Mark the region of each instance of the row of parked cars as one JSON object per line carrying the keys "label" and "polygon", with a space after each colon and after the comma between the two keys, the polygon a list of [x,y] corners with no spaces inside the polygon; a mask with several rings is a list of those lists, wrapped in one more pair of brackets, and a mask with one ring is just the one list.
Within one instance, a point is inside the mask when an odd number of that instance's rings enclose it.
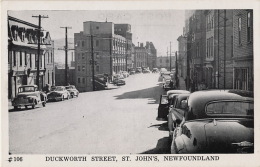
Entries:
{"label": "row of parked cars", "polygon": [[253,92],[238,90],[204,90],[191,93],[185,90],[169,90],[165,95],[161,95],[158,110],[158,115],[157,120],[163,120],[168,122],[169,136],[171,144],[171,153],[175,154],[178,153],[184,154],[189,153],[254,153],[254,105]]}
{"label": "row of parked cars", "polygon": [[74,85],[64,86],[52,86],[50,92],[45,92],[38,90],[38,86],[36,85],[24,85],[20,87],[19,86],[17,95],[12,101],[12,106],[14,107],[14,111],[22,107],[28,108],[29,106],[34,109],[36,105],[37,106],[41,105],[45,107],[47,102],[50,101],[61,101],[79,96],[79,92]]}

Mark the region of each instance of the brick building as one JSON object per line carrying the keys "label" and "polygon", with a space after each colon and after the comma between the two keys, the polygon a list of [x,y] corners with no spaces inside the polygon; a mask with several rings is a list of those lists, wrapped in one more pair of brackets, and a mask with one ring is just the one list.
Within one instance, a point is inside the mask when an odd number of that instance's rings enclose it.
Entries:
{"label": "brick building", "polygon": [[234,10],[233,13],[233,57],[232,55],[233,63],[233,88],[236,89],[249,90],[253,90],[254,71],[253,68],[253,10]]}
{"label": "brick building", "polygon": [[182,36],[179,36],[177,40],[178,42],[178,61],[177,59],[179,66],[178,65],[178,70],[179,76],[180,76],[184,78],[188,77],[187,76],[187,38],[185,36],[181,35]]}
{"label": "brick building", "polygon": [[144,43],[140,43],[140,46],[138,42],[138,46],[135,47],[135,57],[136,57],[135,59],[136,67],[148,67],[148,52],[146,48],[143,44]]}
{"label": "brick building", "polygon": [[[161,57],[157,57],[156,62],[158,68],[166,68],[169,72],[170,70],[170,56],[159,56]],[[176,66],[175,62],[176,60],[175,56],[171,56],[171,65],[172,69],[175,68],[175,64]]]}
{"label": "brick building", "polygon": [[[23,85],[35,85],[36,83],[37,64],[38,50],[37,45],[38,41],[37,38],[37,32],[38,26],[28,22],[9,16],[8,17],[8,97],[13,99],[16,95],[19,87]],[[55,85],[55,81],[54,77],[55,73],[54,66],[54,49],[53,45],[54,43],[51,39],[49,32],[40,32],[40,38],[41,44],[39,60],[40,71],[39,82],[39,89],[42,89],[45,84]]]}
{"label": "brick building", "polygon": [[147,66],[150,68],[148,69],[152,69],[156,67],[157,49],[156,51],[156,49],[153,43],[154,42],[151,42],[147,41],[146,44],[146,46],[145,46],[147,50],[148,54],[148,60],[147,64],[148,62]]}

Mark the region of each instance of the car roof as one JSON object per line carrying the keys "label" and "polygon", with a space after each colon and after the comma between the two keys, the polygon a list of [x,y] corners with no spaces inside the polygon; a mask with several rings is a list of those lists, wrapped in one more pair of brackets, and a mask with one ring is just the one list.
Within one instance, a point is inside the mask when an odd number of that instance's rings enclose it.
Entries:
{"label": "car roof", "polygon": [[168,97],[170,94],[186,94],[191,93],[189,91],[185,90],[170,90],[168,91],[167,92]]}
{"label": "car roof", "polygon": [[190,94],[189,98],[188,99],[189,112],[192,112],[193,115],[198,118],[208,117],[205,112],[205,106],[209,103],[215,101],[227,100],[242,101],[254,101],[253,96],[253,92],[249,91],[233,90],[205,90],[203,91],[198,91]]}

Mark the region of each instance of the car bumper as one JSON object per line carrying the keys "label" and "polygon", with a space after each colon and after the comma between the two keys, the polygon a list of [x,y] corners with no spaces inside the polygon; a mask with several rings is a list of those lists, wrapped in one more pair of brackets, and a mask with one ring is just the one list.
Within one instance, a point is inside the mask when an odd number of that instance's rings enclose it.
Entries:
{"label": "car bumper", "polygon": [[60,97],[54,97],[50,96],[52,97],[48,97],[48,101],[55,100],[62,100],[62,99],[61,95]]}
{"label": "car bumper", "polygon": [[20,107],[33,105],[35,104],[32,102],[26,102],[22,103],[18,102],[14,102],[13,101],[12,106],[16,107]]}

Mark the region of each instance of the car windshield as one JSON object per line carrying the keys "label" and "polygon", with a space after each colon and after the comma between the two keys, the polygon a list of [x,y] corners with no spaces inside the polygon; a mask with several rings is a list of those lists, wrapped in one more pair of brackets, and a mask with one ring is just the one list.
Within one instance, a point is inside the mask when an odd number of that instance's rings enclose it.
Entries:
{"label": "car windshield", "polygon": [[20,87],[19,90],[20,94],[22,92],[34,92],[35,91],[35,87]]}
{"label": "car windshield", "polygon": [[253,115],[254,110],[254,106],[252,102],[245,101],[247,102],[241,101],[222,101],[218,102],[214,102],[207,105],[206,109],[206,113],[210,115],[212,114],[225,115],[229,114],[232,115],[246,116],[247,115]]}
{"label": "car windshield", "polygon": [[63,88],[61,87],[57,87],[56,86],[55,91],[63,91]]}

